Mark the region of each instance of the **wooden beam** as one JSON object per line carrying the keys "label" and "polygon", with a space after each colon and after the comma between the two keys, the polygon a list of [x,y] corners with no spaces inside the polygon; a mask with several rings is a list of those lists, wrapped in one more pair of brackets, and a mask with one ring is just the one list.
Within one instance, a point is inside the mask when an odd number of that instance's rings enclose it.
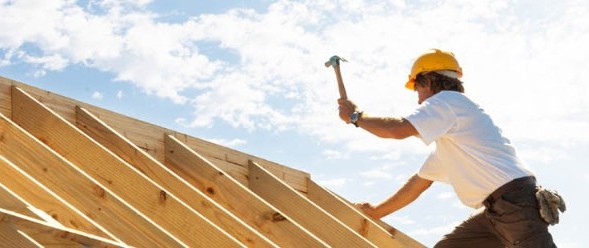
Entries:
{"label": "wooden beam", "polygon": [[96,117],[88,111],[77,106],[76,111],[76,122],[78,127],[88,135],[108,149],[126,161],[155,182],[168,190],[216,225],[240,241],[248,246],[265,246],[273,245],[272,242],[253,229],[237,217],[190,184],[158,161],[153,158]]}
{"label": "wooden beam", "polygon": [[42,247],[38,244],[21,232],[13,227],[10,222],[0,222],[0,244],[2,244],[2,247],[7,247],[30,248],[37,248]]}
{"label": "wooden beam", "polygon": [[68,160],[77,165],[79,169],[105,186],[105,190],[110,191],[137,212],[150,221],[156,223],[164,231],[189,246],[210,246],[214,245],[228,247],[242,246],[239,241],[232,237],[181,201],[175,196],[139,171],[118,157],[36,100],[20,89],[15,87],[12,93],[12,102],[13,120],[21,126]]}
{"label": "wooden beam", "polygon": [[0,116],[0,154],[8,160],[19,165],[19,168],[48,188],[66,202],[100,225],[127,244],[140,247],[158,246],[163,247],[179,247],[181,243],[161,230],[157,225],[148,221],[114,195],[100,183],[79,170],[77,166],[66,160],[3,115]]}
{"label": "wooden beam", "polygon": [[169,135],[165,137],[166,158],[165,163],[179,175],[186,179],[217,202],[241,217],[245,222],[252,226],[272,240],[281,246],[296,247],[324,247],[327,245],[316,237],[260,198],[205,158],[182,143],[173,136]]}
{"label": "wooden beam", "polygon": [[331,214],[359,234],[366,238],[379,247],[426,247],[401,232],[396,230],[394,232],[390,233],[370,218],[366,216],[350,204],[331,192],[327,190],[313,181],[309,179],[307,198]]}
{"label": "wooden beam", "polygon": [[[127,245],[117,242],[93,235],[81,232],[77,230],[60,226],[52,225],[48,223],[4,209],[0,209],[0,223],[9,223],[16,230],[21,232],[42,246],[67,247],[123,247]],[[21,246],[13,246],[17,248]]]}
{"label": "wooden beam", "polygon": [[255,162],[250,161],[249,172],[249,185],[250,189],[302,225],[307,229],[332,246],[337,247],[374,247],[374,245],[315,204],[273,175]]}
{"label": "wooden beam", "polygon": [[7,209],[32,218],[36,218],[40,219],[40,217],[31,210],[29,205],[25,202],[17,195],[13,192],[8,189],[8,187],[3,184],[0,178],[0,208]]}
{"label": "wooden beam", "polygon": [[76,229],[91,234],[107,238],[117,240],[114,236],[108,235],[99,228],[96,223],[84,215],[80,215],[80,211],[76,209],[71,209],[54,193],[40,183],[17,166],[5,158],[4,156],[0,155],[0,182],[21,198],[24,201],[38,209],[42,210],[44,213],[55,221],[67,227]]}
{"label": "wooden beam", "polygon": [[6,116],[11,116],[11,86],[14,81],[0,76],[0,113]]}

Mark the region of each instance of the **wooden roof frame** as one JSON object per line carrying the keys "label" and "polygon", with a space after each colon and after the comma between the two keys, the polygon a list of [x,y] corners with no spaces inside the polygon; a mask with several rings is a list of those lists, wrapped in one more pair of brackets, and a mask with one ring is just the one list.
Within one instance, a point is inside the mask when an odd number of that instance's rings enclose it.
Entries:
{"label": "wooden roof frame", "polygon": [[286,166],[100,108],[8,79],[0,77],[0,198],[0,242],[5,241],[17,247],[35,247],[54,244],[96,247],[158,246],[191,247],[198,246],[221,247],[392,247],[424,247],[423,245],[384,222],[370,219],[344,199],[314,182],[309,174]]}

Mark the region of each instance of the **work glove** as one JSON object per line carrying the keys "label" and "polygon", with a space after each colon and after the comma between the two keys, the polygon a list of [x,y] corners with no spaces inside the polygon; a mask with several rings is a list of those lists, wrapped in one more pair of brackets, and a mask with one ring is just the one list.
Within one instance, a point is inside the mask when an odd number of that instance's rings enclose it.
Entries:
{"label": "work glove", "polygon": [[563,213],[566,209],[565,203],[563,199],[556,191],[542,188],[540,187],[535,194],[540,208],[540,214],[543,220],[549,224],[552,225],[559,223],[559,210]]}

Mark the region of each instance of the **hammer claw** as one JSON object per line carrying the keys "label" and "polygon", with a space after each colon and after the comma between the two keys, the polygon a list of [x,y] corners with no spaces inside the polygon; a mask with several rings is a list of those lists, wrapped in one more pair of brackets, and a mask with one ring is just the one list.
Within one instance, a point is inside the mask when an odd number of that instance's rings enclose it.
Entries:
{"label": "hammer claw", "polygon": [[335,67],[340,65],[339,64],[340,61],[347,62],[347,60],[336,55],[334,55],[326,62],[325,63],[325,67],[329,67],[331,66]]}

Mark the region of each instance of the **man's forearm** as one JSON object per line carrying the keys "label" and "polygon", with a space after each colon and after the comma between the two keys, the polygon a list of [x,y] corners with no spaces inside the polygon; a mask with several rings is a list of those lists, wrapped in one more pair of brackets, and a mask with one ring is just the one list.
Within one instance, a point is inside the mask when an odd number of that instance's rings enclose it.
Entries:
{"label": "man's forearm", "polygon": [[358,126],[375,135],[379,137],[386,138],[403,139],[417,134],[417,132],[413,126],[409,122],[404,119],[400,118],[386,117],[371,117],[364,113],[358,122],[357,121]]}
{"label": "man's forearm", "polygon": [[420,194],[430,187],[433,181],[421,178],[415,174],[393,195],[389,198],[383,202],[375,206],[374,213],[374,217],[379,219],[392,213],[406,206],[418,198]]}

